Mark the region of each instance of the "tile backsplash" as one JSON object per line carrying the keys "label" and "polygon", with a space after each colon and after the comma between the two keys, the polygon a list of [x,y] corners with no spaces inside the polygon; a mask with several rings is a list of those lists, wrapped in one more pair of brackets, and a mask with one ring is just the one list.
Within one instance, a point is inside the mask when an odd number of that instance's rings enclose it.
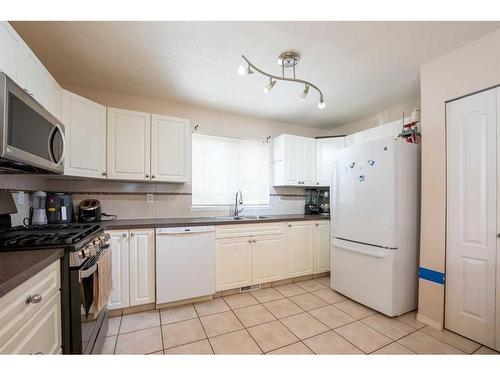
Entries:
{"label": "tile backsplash", "polygon": [[[132,182],[85,180],[50,178],[45,179],[41,176],[0,176],[0,189],[7,189],[12,191],[17,205],[18,200],[16,191],[26,191],[24,206],[18,205],[18,214],[12,215],[13,224],[18,225],[22,223],[22,219],[28,215],[30,205],[29,196],[29,191],[40,190],[51,192],[72,192],[74,204],[76,207],[82,200],[92,198],[97,199],[101,202],[102,210],[105,214],[116,215],[120,219],[179,217],[196,217],[221,216],[230,214],[231,209],[227,207],[219,209],[191,209],[191,184],[183,184],[140,183]],[[295,187],[291,188],[270,188],[270,204],[266,207],[245,207],[242,214],[304,214],[305,194],[304,188]],[[153,194],[153,202],[147,202],[147,194]]]}

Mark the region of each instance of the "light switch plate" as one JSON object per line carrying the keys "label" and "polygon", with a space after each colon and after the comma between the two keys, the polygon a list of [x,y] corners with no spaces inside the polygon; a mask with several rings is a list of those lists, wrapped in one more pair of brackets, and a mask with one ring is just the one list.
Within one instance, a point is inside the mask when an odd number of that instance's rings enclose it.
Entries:
{"label": "light switch plate", "polygon": [[147,194],[147,203],[153,203],[154,201],[154,194]]}
{"label": "light switch plate", "polygon": [[25,204],[25,195],[24,191],[19,191],[18,194],[18,202],[19,206],[24,206]]}

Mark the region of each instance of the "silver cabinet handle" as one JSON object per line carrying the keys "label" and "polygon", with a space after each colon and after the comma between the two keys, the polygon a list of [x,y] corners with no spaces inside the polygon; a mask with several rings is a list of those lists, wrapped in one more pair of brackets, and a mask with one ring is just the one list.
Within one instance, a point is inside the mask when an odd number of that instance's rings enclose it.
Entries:
{"label": "silver cabinet handle", "polygon": [[290,224],[288,224],[289,229],[291,227],[293,226]]}
{"label": "silver cabinet handle", "polygon": [[157,177],[154,175],[152,175],[151,178],[153,178],[153,179]]}
{"label": "silver cabinet handle", "polygon": [[148,178],[149,178],[149,174],[146,174],[145,177]]}
{"label": "silver cabinet handle", "polygon": [[127,233],[123,233],[122,236],[124,238],[128,237],[128,234]]}
{"label": "silver cabinet handle", "polygon": [[107,172],[102,172],[102,175],[105,176],[107,175]]}
{"label": "silver cabinet handle", "polygon": [[249,238],[248,243],[252,243],[252,239],[250,239]]}
{"label": "silver cabinet handle", "polygon": [[135,237],[135,233],[133,232],[129,235],[131,235],[131,237]]}
{"label": "silver cabinet handle", "polygon": [[254,243],[258,242],[254,239],[253,238],[253,243]]}
{"label": "silver cabinet handle", "polygon": [[33,304],[37,304],[42,301],[42,296],[39,294],[35,294],[33,295],[29,295],[26,300],[27,305],[28,304],[32,303]]}
{"label": "silver cabinet handle", "polygon": [[319,225],[319,223],[316,223],[315,226],[318,227]]}

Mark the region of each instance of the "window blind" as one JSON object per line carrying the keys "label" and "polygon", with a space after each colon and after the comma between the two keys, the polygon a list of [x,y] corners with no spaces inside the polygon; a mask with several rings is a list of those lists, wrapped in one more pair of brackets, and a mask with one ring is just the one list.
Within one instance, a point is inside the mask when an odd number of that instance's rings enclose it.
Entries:
{"label": "window blind", "polygon": [[192,141],[192,206],[201,206],[233,205],[235,194],[239,189],[243,192],[243,205],[269,205],[270,148],[268,143],[223,137],[193,134]]}

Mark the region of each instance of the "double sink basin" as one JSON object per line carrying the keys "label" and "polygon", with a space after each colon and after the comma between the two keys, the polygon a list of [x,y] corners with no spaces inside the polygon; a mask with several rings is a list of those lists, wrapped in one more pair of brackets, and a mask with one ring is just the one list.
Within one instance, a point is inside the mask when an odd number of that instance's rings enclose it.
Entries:
{"label": "double sink basin", "polygon": [[238,221],[253,220],[266,219],[270,218],[270,216],[252,215],[243,215],[241,216],[226,216],[216,217],[217,219],[231,221]]}

